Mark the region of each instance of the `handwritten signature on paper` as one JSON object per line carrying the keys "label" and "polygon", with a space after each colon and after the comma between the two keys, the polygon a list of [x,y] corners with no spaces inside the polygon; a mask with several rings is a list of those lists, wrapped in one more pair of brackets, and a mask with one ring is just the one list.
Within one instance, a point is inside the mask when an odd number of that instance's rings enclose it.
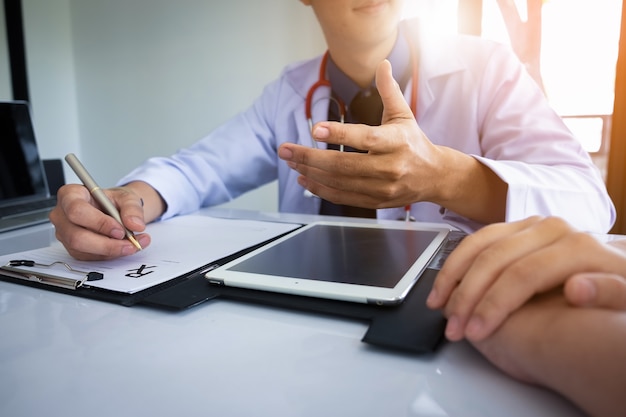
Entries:
{"label": "handwritten signature on paper", "polygon": [[126,277],[133,278],[141,278],[145,276],[154,272],[156,271],[152,270],[146,271],[147,269],[156,268],[156,265],[150,266],[145,265],[147,264],[143,264],[139,267],[134,269],[129,269],[127,274],[125,274]]}

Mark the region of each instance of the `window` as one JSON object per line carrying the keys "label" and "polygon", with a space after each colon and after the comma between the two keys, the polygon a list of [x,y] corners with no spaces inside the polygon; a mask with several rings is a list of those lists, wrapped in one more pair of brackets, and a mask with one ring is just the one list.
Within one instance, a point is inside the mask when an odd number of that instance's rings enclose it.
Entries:
{"label": "window", "polygon": [[[614,98],[615,75],[620,33],[622,0],[513,0],[521,24],[528,23],[527,3],[541,2],[541,40],[538,72],[542,86],[549,101],[590,154],[605,176]],[[511,40],[499,3],[512,3],[496,0],[413,0],[406,3],[406,16],[427,13],[429,30],[452,33],[457,30],[459,1],[463,1],[471,7],[482,7],[482,20],[479,25],[481,36],[511,45]]]}
{"label": "window", "polygon": [[[590,154],[605,176],[614,98],[615,74],[619,42],[622,0],[543,0],[541,11],[541,38],[540,75],[544,90],[549,101]],[[483,0],[482,36],[511,44],[497,0]],[[527,0],[514,0],[522,21],[528,20]]]}
{"label": "window", "polygon": [[458,0],[406,0],[404,6],[404,17],[407,18],[415,16],[428,16],[421,23],[427,26],[426,30],[429,32],[444,33],[453,33],[457,32],[457,18]]}

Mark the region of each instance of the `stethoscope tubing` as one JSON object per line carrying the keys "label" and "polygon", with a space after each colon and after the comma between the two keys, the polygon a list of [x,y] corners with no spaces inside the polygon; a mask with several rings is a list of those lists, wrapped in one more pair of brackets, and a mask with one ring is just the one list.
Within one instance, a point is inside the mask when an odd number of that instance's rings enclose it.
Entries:
{"label": "stethoscope tubing", "polygon": [[[318,101],[325,99],[333,101],[338,107],[340,119],[340,123],[344,123],[346,114],[346,107],[344,102],[338,97],[329,96],[328,98],[323,98],[313,101],[313,96],[317,89],[321,87],[327,87],[332,88],[330,82],[326,76],[326,70],[329,53],[327,50],[321,60],[318,79],[308,90],[305,101],[305,115],[307,119],[309,130],[312,134],[313,127],[312,108]],[[409,44],[412,75],[411,90],[410,107],[415,119],[417,117],[418,82],[419,73],[418,62],[415,49],[411,38],[407,35],[407,40]],[[411,216],[411,204],[404,206],[405,214],[404,221],[412,221],[416,220]],[[305,189],[304,195],[307,197],[317,197],[316,195]],[[318,149],[318,144],[311,136],[314,147]],[[344,146],[340,145],[339,151],[344,152]]]}

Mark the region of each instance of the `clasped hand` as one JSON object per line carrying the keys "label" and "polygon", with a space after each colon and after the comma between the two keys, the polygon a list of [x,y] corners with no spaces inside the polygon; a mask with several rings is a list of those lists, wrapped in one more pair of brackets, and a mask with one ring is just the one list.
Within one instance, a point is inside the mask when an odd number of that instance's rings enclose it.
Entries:
{"label": "clasped hand", "polygon": [[591,235],[574,229],[561,219],[554,217],[544,218],[536,216],[517,222],[490,225],[465,238],[448,258],[435,281],[427,303],[430,308],[441,308],[448,319],[445,335],[449,340],[456,341],[466,338],[474,343],[490,337],[515,312],[537,295],[559,290],[570,305],[626,310],[626,240],[604,243]]}

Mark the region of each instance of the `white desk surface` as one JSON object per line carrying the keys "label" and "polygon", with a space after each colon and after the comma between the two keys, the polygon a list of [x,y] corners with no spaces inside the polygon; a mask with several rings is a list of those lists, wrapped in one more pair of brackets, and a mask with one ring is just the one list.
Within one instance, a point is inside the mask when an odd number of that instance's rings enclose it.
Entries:
{"label": "white desk surface", "polygon": [[45,223],[27,228],[8,231],[0,233],[0,255],[3,255],[28,250],[40,248],[48,246],[55,238],[54,233],[54,229],[50,222]]}
{"label": "white desk surface", "polygon": [[[360,341],[367,329],[368,323],[230,301],[211,301],[181,312],[159,310],[141,306],[127,307],[37,289],[0,281],[0,416],[164,416],[358,416],[499,417],[584,416],[569,403],[550,391],[516,382],[489,364],[467,343],[444,344],[433,354],[417,355],[375,348]],[[260,213],[250,216],[235,211],[216,211],[212,214],[238,217],[277,218]],[[281,216],[293,221],[299,217]]]}

